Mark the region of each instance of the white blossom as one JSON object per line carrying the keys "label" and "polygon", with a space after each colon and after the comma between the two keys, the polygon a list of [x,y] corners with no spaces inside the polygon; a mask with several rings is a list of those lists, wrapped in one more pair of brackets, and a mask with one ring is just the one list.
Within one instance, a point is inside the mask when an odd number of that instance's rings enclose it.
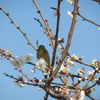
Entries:
{"label": "white blossom", "polygon": [[69,11],[67,11],[68,16],[71,18],[73,18],[73,14]]}
{"label": "white blossom", "polygon": [[76,60],[80,59],[74,54],[70,56]]}
{"label": "white blossom", "polygon": [[41,70],[45,70],[47,68],[46,64],[47,66],[47,62],[42,58],[40,58],[40,59],[36,61],[36,68]]}
{"label": "white blossom", "polygon": [[29,70],[32,72],[35,73],[36,71],[34,68]]}
{"label": "white blossom", "polygon": [[43,82],[41,78],[39,81],[40,83]]}
{"label": "white blossom", "polygon": [[86,72],[90,75],[88,76],[93,75],[94,71],[95,70],[91,71]]}
{"label": "white blossom", "polygon": [[80,93],[80,97],[81,96],[78,100],[84,100],[85,94],[84,90],[83,92],[82,90]]}
{"label": "white blossom", "polygon": [[75,62],[70,59],[68,59],[67,58],[66,63],[72,66],[75,66],[77,64],[73,63]]}
{"label": "white blossom", "polygon": [[[62,63],[61,67],[58,72],[56,76],[56,78],[60,76],[64,76],[67,72],[70,72],[69,66],[66,65],[65,67]],[[56,68],[52,69],[55,70],[55,69]]]}
{"label": "white blossom", "polygon": [[24,58],[25,62],[28,62],[32,60],[33,56],[31,53],[29,53],[25,55]]}
{"label": "white blossom", "polygon": [[11,51],[7,49],[7,50],[4,51],[5,55],[7,56],[12,55],[12,52]]}
{"label": "white blossom", "polygon": [[72,5],[76,4],[75,3],[75,0],[67,0],[68,3]]}
{"label": "white blossom", "polygon": [[92,66],[95,66],[99,68],[100,66],[100,61],[96,60],[98,59],[93,59],[92,62]]}
{"label": "white blossom", "polygon": [[49,74],[51,73],[46,71],[48,70],[43,70],[44,77],[45,76],[51,75]]}
{"label": "white blossom", "polygon": [[94,75],[92,79],[92,82],[94,83],[100,78],[96,75]]}
{"label": "white blossom", "polygon": [[84,70],[83,70],[79,68],[79,69],[76,70],[76,73],[80,75],[84,75]]}
{"label": "white blossom", "polygon": [[20,68],[22,66],[24,66],[24,62],[25,64],[23,57],[19,57],[17,56],[13,59],[14,58],[9,58],[9,59],[13,66]]}
{"label": "white blossom", "polygon": [[18,79],[19,80],[14,81],[13,83],[18,86],[22,88],[24,87],[23,81],[23,77],[22,76],[18,76],[17,80]]}
{"label": "white blossom", "polygon": [[[100,78],[96,75],[94,75],[91,81],[94,83]],[[94,70],[92,71],[88,71],[89,77],[94,74],[95,71]]]}
{"label": "white blossom", "polygon": [[93,59],[92,61],[92,65],[95,66],[97,61],[97,59]]}
{"label": "white blossom", "polygon": [[21,88],[25,87],[24,86],[23,82],[21,81],[16,82],[18,81],[14,81],[13,83]]}
{"label": "white blossom", "polygon": [[42,89],[43,88],[38,88],[38,91],[41,91]]}
{"label": "white blossom", "polygon": [[60,69],[59,72],[62,72],[60,71],[65,72],[69,72],[70,70],[68,66],[67,65],[65,66],[62,64]]}

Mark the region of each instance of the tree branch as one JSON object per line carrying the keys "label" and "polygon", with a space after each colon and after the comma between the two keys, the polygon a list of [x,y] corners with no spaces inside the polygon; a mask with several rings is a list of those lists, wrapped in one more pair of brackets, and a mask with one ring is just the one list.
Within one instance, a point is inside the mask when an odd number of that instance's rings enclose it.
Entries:
{"label": "tree branch", "polygon": [[37,4],[35,0],[32,0],[34,4],[38,11],[37,11],[41,17],[44,23],[46,28],[45,28],[49,35],[50,36],[49,39],[50,39],[50,41],[52,48],[56,47],[54,45],[54,41],[53,43],[52,38],[50,38],[51,37],[55,37],[51,34],[47,21],[45,21],[44,17]]}
{"label": "tree branch", "polygon": [[17,29],[21,32],[28,42],[28,44],[32,46],[35,50],[37,50],[34,46],[30,41],[26,35],[27,34],[23,32],[20,28],[21,27],[17,25],[10,16],[9,13],[7,13],[1,8],[0,10],[6,15],[7,15],[7,16],[10,20],[11,22],[10,23],[14,24],[16,28]]}
{"label": "tree branch", "polygon": [[76,21],[76,14],[78,6],[78,0],[75,0],[74,11],[72,22],[71,27],[69,32],[68,37],[67,43],[61,58],[60,59],[57,67],[51,76],[50,82],[51,81],[53,80],[52,77],[55,77],[60,68],[63,61],[67,55],[67,53],[69,49],[70,46],[73,33]]}
{"label": "tree branch", "polygon": [[57,13],[57,20],[56,29],[55,42],[55,47],[53,51],[52,61],[51,66],[53,67],[55,62],[55,58],[57,47],[58,36],[59,30],[60,18],[60,8],[61,0],[58,0],[58,5],[57,10],[58,8]]}
{"label": "tree branch", "polygon": [[95,23],[95,22],[92,21],[87,19],[80,14],[79,9],[78,7],[77,11],[77,15],[81,17],[82,19],[83,17],[83,20],[87,21],[99,27],[100,27],[100,25]]}

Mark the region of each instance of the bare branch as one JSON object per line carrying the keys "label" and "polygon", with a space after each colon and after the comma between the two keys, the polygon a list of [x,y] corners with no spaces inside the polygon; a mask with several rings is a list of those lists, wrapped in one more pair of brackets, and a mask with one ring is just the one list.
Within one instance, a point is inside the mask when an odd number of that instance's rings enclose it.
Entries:
{"label": "bare branch", "polygon": [[36,49],[32,43],[30,41],[26,35],[27,34],[23,32],[20,28],[21,27],[17,25],[10,16],[9,13],[7,13],[1,8],[0,10],[6,15],[7,15],[7,16],[10,20],[11,22],[10,23],[14,24],[16,28],[17,29],[21,32],[28,42],[29,46],[30,44],[36,51]]}
{"label": "bare branch", "polygon": [[58,0],[58,5],[57,10],[58,8],[57,13],[57,20],[56,29],[55,42],[55,47],[53,51],[52,61],[51,66],[53,67],[55,62],[55,58],[57,47],[58,36],[59,30],[60,18],[60,8],[61,0]]}
{"label": "bare branch", "polygon": [[38,11],[37,11],[41,17],[44,23],[46,28],[45,28],[49,35],[49,39],[52,47],[52,48],[56,47],[54,45],[54,43],[53,41],[50,37],[54,37],[50,31],[47,21],[45,21],[44,17],[37,4],[35,0],[32,0],[34,4]]}
{"label": "bare branch", "polygon": [[78,0],[75,0],[74,11],[72,22],[69,34],[68,33],[68,38],[67,43],[61,58],[60,59],[57,67],[51,76],[51,82],[53,80],[52,77],[56,77],[55,76],[59,70],[63,61],[67,55],[67,53],[69,49],[71,42],[72,36],[74,29],[76,21],[76,14],[78,6]]}
{"label": "bare branch", "polygon": [[77,11],[77,15],[79,15],[82,19],[83,17],[83,22],[84,20],[89,22],[99,27],[100,27],[100,25],[95,23],[95,22],[92,21],[87,19],[80,14],[79,9],[78,7]]}

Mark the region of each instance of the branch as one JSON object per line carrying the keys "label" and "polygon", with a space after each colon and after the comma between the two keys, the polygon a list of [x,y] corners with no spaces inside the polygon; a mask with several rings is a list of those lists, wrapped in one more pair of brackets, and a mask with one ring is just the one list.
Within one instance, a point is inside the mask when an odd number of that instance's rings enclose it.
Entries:
{"label": "branch", "polygon": [[72,22],[71,27],[69,32],[68,37],[67,43],[61,58],[60,59],[57,67],[51,76],[51,80],[50,78],[51,82],[53,80],[52,77],[55,77],[61,66],[61,65],[65,58],[70,46],[73,33],[76,21],[76,14],[78,6],[78,0],[75,0],[74,11]]}
{"label": "branch", "polygon": [[92,100],[98,100],[94,98],[90,95],[88,94],[87,94],[84,94]]}
{"label": "branch", "polygon": [[80,14],[79,9],[78,7],[77,11],[77,15],[79,15],[82,19],[83,17],[83,20],[87,21],[99,27],[100,27],[100,25],[95,23],[95,22],[92,21],[87,19]]}
{"label": "branch", "polygon": [[26,35],[27,34],[23,32],[20,28],[21,27],[17,25],[10,16],[9,13],[6,13],[2,8],[1,6],[0,9],[5,15],[8,15],[7,16],[10,20],[11,22],[10,23],[14,24],[14,25],[16,28],[17,29],[21,32],[28,42],[29,46],[30,44],[35,50],[37,49],[33,46],[35,45],[32,45],[32,44]]}
{"label": "branch", "polygon": [[44,23],[46,28],[45,28],[49,35],[50,36],[49,38],[50,40],[50,41],[52,48],[56,47],[54,45],[54,43],[52,39],[53,38],[50,38],[51,37],[55,37],[51,34],[47,21],[44,19],[44,15],[43,17],[42,13],[39,8],[35,0],[32,0],[34,4],[38,11],[37,10],[37,14],[38,12],[41,17]]}
{"label": "branch", "polygon": [[57,93],[52,92],[49,88],[42,88],[46,91],[47,91],[48,94],[52,97],[58,99],[65,100],[69,100],[71,99],[67,97],[67,96],[63,94]]}
{"label": "branch", "polygon": [[88,80],[84,86],[83,85],[82,90],[84,90],[86,86],[87,88],[88,84],[94,76],[96,73],[96,71],[95,71],[92,76],[90,76]]}
{"label": "branch", "polygon": [[59,30],[60,18],[60,8],[61,0],[58,0],[58,5],[57,10],[58,8],[57,13],[57,20],[56,29],[55,42],[55,47],[53,51],[52,61],[51,66],[53,67],[55,62],[55,58],[57,47],[58,36]]}
{"label": "branch", "polygon": [[69,57],[74,61],[79,63],[93,68],[94,70],[95,68],[95,67],[91,65],[85,63],[80,60],[77,60],[72,57],[71,56],[68,52]]}

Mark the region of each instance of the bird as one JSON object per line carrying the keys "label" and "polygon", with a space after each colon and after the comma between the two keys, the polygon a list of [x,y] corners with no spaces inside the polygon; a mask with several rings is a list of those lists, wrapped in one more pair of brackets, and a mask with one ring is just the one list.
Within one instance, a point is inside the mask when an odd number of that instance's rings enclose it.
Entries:
{"label": "bird", "polygon": [[47,63],[48,68],[50,65],[50,59],[49,54],[44,45],[40,45],[37,50],[37,57],[38,59],[43,58]]}

